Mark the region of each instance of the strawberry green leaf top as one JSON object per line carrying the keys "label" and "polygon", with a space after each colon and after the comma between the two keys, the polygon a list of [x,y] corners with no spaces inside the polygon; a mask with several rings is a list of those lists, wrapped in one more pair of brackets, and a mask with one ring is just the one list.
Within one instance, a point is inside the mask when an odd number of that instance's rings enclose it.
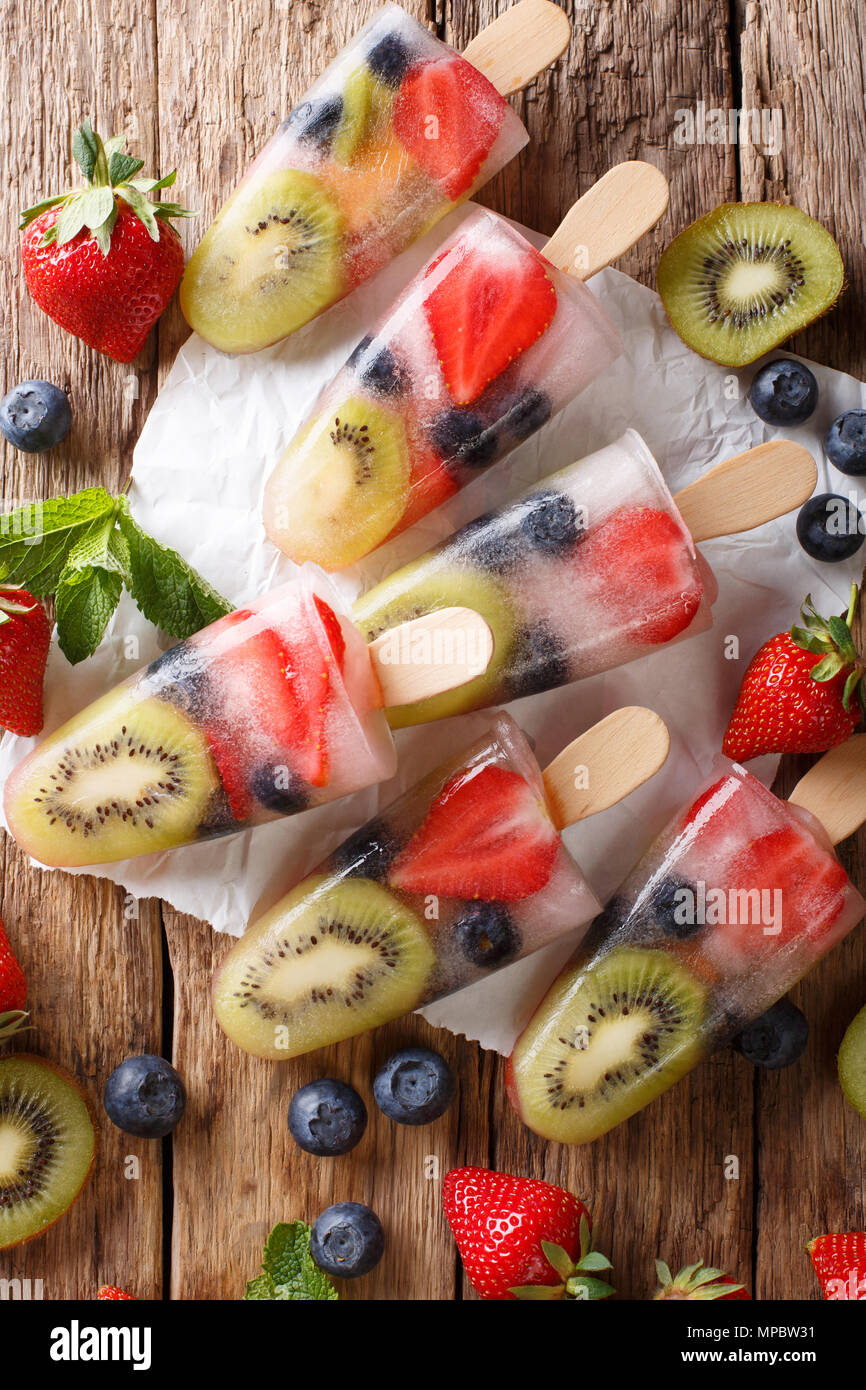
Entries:
{"label": "strawberry green leaf top", "polygon": [[750,1300],[750,1296],[743,1285],[734,1282],[720,1269],[704,1266],[701,1261],[684,1268],[674,1277],[665,1261],[655,1260],[659,1286],[654,1296],[655,1301],[674,1300],[703,1301],[735,1301]]}
{"label": "strawberry green leaf top", "polygon": [[244,1301],[338,1301],[339,1295],[328,1277],[313,1261],[311,1251],[311,1227],[302,1221],[277,1224],[270,1233],[263,1252],[262,1274],[247,1283]]}

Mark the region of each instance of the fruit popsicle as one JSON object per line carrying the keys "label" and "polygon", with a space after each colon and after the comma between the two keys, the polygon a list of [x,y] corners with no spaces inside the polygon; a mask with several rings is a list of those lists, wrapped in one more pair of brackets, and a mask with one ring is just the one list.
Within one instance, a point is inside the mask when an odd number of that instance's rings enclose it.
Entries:
{"label": "fruit popsicle", "polygon": [[10,831],[26,851],[43,863],[65,867],[114,861],[228,833],[315,806],[392,776],[397,759],[382,707],[382,697],[367,646],[328,586],[302,573],[299,579],[224,617],[155,660],[55,732],[19,764],[6,783],[5,810]]}
{"label": "fruit popsicle", "polygon": [[[712,572],[695,547],[694,540],[751,528],[800,504],[813,491],[818,471],[806,449],[777,440],[720,464],[673,498],[647,445],[630,429],[620,439],[543,480],[504,507],[472,521],[436,547],[395,572],[359,599],[352,610],[361,629],[371,640],[407,619],[456,602],[482,614],[494,635],[495,651],[485,672],[459,689],[388,709],[393,727],[425,722],[557,687],[620,665],[710,628],[717,589]],[[688,508],[688,526],[679,506]]]}
{"label": "fruit popsicle", "polygon": [[538,430],[615,360],[622,350],[618,333],[597,300],[581,281],[562,273],[505,220],[480,207],[415,277],[321,393],[266,484],[264,514],[266,530],[274,544],[298,563],[312,559],[330,571],[352,564],[432,510]]}
{"label": "fruit popsicle", "polygon": [[720,757],[693,801],[679,812],[633,870],[543,1000],[515,1046],[507,1072],[508,1095],[526,1125],[548,1139],[577,1144],[595,1139],[661,1094],[717,1046],[728,1041],[782,996],[863,917],[866,904],[838,861],[825,826],[802,804],[780,801],[743,768]]}
{"label": "fruit popsicle", "polygon": [[[226,959],[215,982],[215,1008],[220,1025],[239,1046],[255,1054],[279,1061],[354,1035],[395,1018],[489,974],[588,922],[596,912],[595,895],[560,840],[559,829],[622,798],[655,772],[667,756],[669,741],[665,725],[652,711],[636,708],[618,711],[576,739],[543,774],[523,734],[508,714],[495,715],[489,733],[435,770],[335,850],[316,870],[249,928]],[[592,794],[574,791],[575,766],[589,767]]]}
{"label": "fruit popsicle", "polygon": [[[202,239],[187,267],[179,294],[186,320],[204,339],[226,352],[251,352],[280,341],[365,281],[501,169],[525,145],[529,136],[517,116],[484,74],[395,5],[389,4],[377,12],[311,87],[260,154]],[[560,41],[541,62],[542,69],[563,49]]]}

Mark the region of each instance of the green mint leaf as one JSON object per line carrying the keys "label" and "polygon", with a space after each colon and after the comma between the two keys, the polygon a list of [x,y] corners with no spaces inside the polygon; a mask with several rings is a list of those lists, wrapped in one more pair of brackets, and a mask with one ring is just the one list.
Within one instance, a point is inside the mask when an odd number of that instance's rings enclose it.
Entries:
{"label": "green mint leaf", "polygon": [[99,153],[98,140],[91,126],[89,118],[85,118],[81,127],[75,134],[72,141],[72,153],[88,182],[92,181],[96,167]]}
{"label": "green mint leaf", "polygon": [[311,1253],[311,1228],[302,1221],[277,1224],[270,1233],[263,1254],[263,1270],[276,1287],[273,1297],[281,1300],[304,1301],[337,1301],[339,1295],[328,1277],[314,1263]]}
{"label": "green mint leaf", "polygon": [[119,574],[123,583],[127,584],[130,579],[130,560],[128,544],[115,524],[116,518],[114,512],[87,531],[70,551],[64,573],[68,575],[72,571],[93,567]]}
{"label": "green mint leaf", "polygon": [[175,551],[159,543],[142,530],[130,515],[125,497],[120,504],[120,529],[129,549],[129,578],[127,586],[138,607],[147,619],[178,640],[184,640],[205,626],[232,611],[234,607],[225,599]]}
{"label": "green mint leaf", "polygon": [[144,225],[152,241],[158,241],[160,235],[155,216],[155,205],[127,183],[120,192],[122,196],[134,213]]}
{"label": "green mint leaf", "polygon": [[67,498],[61,497],[34,504],[0,516],[0,577],[12,578],[39,599],[54,595],[71,550],[89,531],[115,514],[116,500],[102,487],[84,490]]}
{"label": "green mint leaf", "polygon": [[88,566],[63,572],[56,594],[55,608],[59,646],[72,665],[77,664],[93,654],[103,637],[108,623],[117,606],[123,586],[123,579],[119,573],[105,570],[95,566]]}
{"label": "green mint leaf", "polygon": [[114,185],[124,183],[130,179],[144,167],[144,160],[118,150],[109,151],[106,146],[106,152],[108,156],[108,170],[110,183]]}
{"label": "green mint leaf", "polygon": [[276,1298],[276,1290],[272,1279],[269,1274],[264,1273],[248,1282],[242,1300],[251,1301],[272,1300]]}

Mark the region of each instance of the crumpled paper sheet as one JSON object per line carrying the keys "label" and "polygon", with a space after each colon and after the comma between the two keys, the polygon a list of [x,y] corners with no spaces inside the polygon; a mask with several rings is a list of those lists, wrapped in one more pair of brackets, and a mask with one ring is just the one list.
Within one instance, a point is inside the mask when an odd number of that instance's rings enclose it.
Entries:
{"label": "crumpled paper sheet", "polygon": [[[226,358],[194,335],[181,350],[136,446],[130,501],[134,516],[150,533],[178,550],[238,606],[293,574],[296,568],[269,545],[260,520],[264,481],[322,385],[331,377],[374,318],[467,214],[462,207],[372,281],[284,344],[249,357]],[[703,545],[721,587],[712,631],[618,670],[511,705],[511,711],[533,741],[543,767],[574,737],[619,705],[645,704],[660,712],[672,732],[671,752],[663,771],[625,802],[566,832],[565,841],[604,900],[707,769],[720,742],[747,661],[766,637],[790,625],[802,597],[811,590],[820,611],[842,610],[866,553],[833,567],[810,561],[796,542],[793,514],[752,532]],[[336,581],[347,600],[464,522],[633,427],[647,439],[673,492],[728,456],[785,433],[762,425],[745,398],[754,368],[738,373],[700,360],[671,331],[657,295],[611,268],[590,282],[622,334],[627,355],[538,434],[442,508]],[[479,713],[397,734],[401,767],[394,781],[308,813],[228,838],[90,871],[124,885],[134,897],[157,896],[221,931],[240,935],[257,904],[270,904],[347,835],[454,750],[467,745],[486,727],[487,716]],[[574,943],[569,938],[421,1011],[430,1021],[505,1054]],[[160,641],[126,594],[95,658],[73,669],[53,645],[46,684],[46,732],[157,654]],[[805,427],[787,433],[814,452],[820,469],[819,489],[863,497],[862,490],[823,462],[822,441],[830,421],[845,409],[866,408],[866,387],[849,376],[812,364],[822,389],[819,409]],[[35,741],[5,736],[0,743],[0,783]],[[777,760],[763,758],[750,768],[769,784]],[[739,640],[739,661],[724,655],[729,635]],[[526,233],[540,247],[545,238]]]}

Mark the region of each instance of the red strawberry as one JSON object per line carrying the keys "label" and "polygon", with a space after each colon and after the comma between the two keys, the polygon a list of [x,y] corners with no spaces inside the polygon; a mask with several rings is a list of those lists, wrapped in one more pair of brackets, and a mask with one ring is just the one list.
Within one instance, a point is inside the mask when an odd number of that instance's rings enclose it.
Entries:
{"label": "red strawberry", "polygon": [[467,404],[477,398],[491,381],[548,329],[558,304],[555,288],[538,253],[528,245],[524,254],[493,260],[471,250],[461,253],[457,247],[432,263],[427,276],[433,276],[444,259],[454,263],[427,297],[425,308],[448,391],[457,404]]}
{"label": "red strawberry", "polygon": [[98,1291],[96,1297],[98,1301],[138,1301],[134,1296],[127,1293],[115,1286],[102,1286]]}
{"label": "red strawberry", "polygon": [[33,736],[41,730],[43,723],[42,691],[50,639],[50,626],[44,610],[34,597],[25,590],[7,585],[0,588],[0,726],[20,736]]}
{"label": "red strawberry", "polygon": [[423,64],[408,74],[394,103],[392,123],[397,138],[442,189],[448,199],[457,200],[472,187],[501,127],[505,106],[504,100],[484,75],[463,59],[454,57]]}
{"label": "red strawberry", "polygon": [[449,1171],[443,1182],[443,1208],[456,1240],[466,1273],[475,1290],[483,1300],[549,1300],[571,1298],[588,1300],[609,1297],[614,1289],[593,1275],[610,1269],[610,1261],[592,1249],[590,1217],[582,1203],[570,1193],[546,1182],[497,1173],[476,1166]]}
{"label": "red strawberry", "polygon": [[136,178],[144,162],[123,152],[123,140],[111,140],[106,148],[87,120],[73,140],[73,153],[84,173],[87,186],[43,201],[22,213],[22,260],[27,285],[33,299],[54,321],[93,348],[122,363],[134,359],[177,288],[183,272],[184,258],[179,236],[167,219],[192,215],[174,203],[153,203],[145,194],[173,184],[175,172],[158,181]]}
{"label": "red strawberry", "polygon": [[729,1301],[751,1301],[751,1297],[742,1284],[735,1283],[722,1270],[706,1267],[700,1262],[683,1269],[674,1277],[665,1261],[656,1260],[656,1268],[660,1286],[654,1296],[654,1300]]}
{"label": "red strawberry", "polygon": [[825,1234],[814,1239],[807,1245],[825,1300],[834,1301],[866,1301],[866,1233]]}
{"label": "red strawberry", "polygon": [[[816,612],[808,596],[801,611],[803,624],[773,637],[760,648],[748,666],[723,742],[723,753],[740,762],[769,753],[822,752],[849,739],[859,721],[863,696],[862,665],[850,631],[857,600],[855,587],[847,619],[836,617],[824,621]],[[856,689],[859,699],[852,701]]]}
{"label": "red strawberry", "polygon": [[411,493],[403,516],[388,538],[394,537],[440,506],[458,491],[458,485],[437,456],[431,452],[418,450],[413,453],[412,474],[410,481]]}
{"label": "red strawberry", "polygon": [[339,671],[343,670],[346,647],[346,640],[338,617],[327,603],[317,595],[314,595],[314,605],[322,623],[327,640],[333,652]]}
{"label": "red strawberry", "polygon": [[27,1016],[23,1011],[25,1006],[27,989],[25,975],[11,948],[2,920],[0,920],[0,1040],[10,1037],[21,1028]]}
{"label": "red strawberry", "polygon": [[612,626],[619,620],[631,621],[642,616],[636,607],[646,594],[647,610],[635,635],[637,641],[648,646],[665,644],[686,630],[697,612],[703,595],[703,583],[693,567],[682,532],[672,515],[647,507],[631,507],[620,510],[596,528],[589,530],[575,551],[572,563],[582,592],[606,607]]}
{"label": "red strawberry", "polygon": [[774,952],[790,941],[801,938],[804,932],[818,940],[827,933],[844,908],[848,879],[844,869],[830,854],[817,851],[806,830],[800,832],[792,826],[783,826],[751,842],[732,861],[726,874],[726,886],[731,893],[778,892],[782,910],[781,931],[768,936],[762,923],[748,920],[717,927],[727,941],[747,952],[769,943]]}
{"label": "red strawberry", "polygon": [[461,770],[448,782],[432,804],[426,818],[391,869],[390,882],[408,892],[487,900],[515,901],[540,891],[548,881],[559,849],[559,836],[537,794],[519,774],[493,764]]}

